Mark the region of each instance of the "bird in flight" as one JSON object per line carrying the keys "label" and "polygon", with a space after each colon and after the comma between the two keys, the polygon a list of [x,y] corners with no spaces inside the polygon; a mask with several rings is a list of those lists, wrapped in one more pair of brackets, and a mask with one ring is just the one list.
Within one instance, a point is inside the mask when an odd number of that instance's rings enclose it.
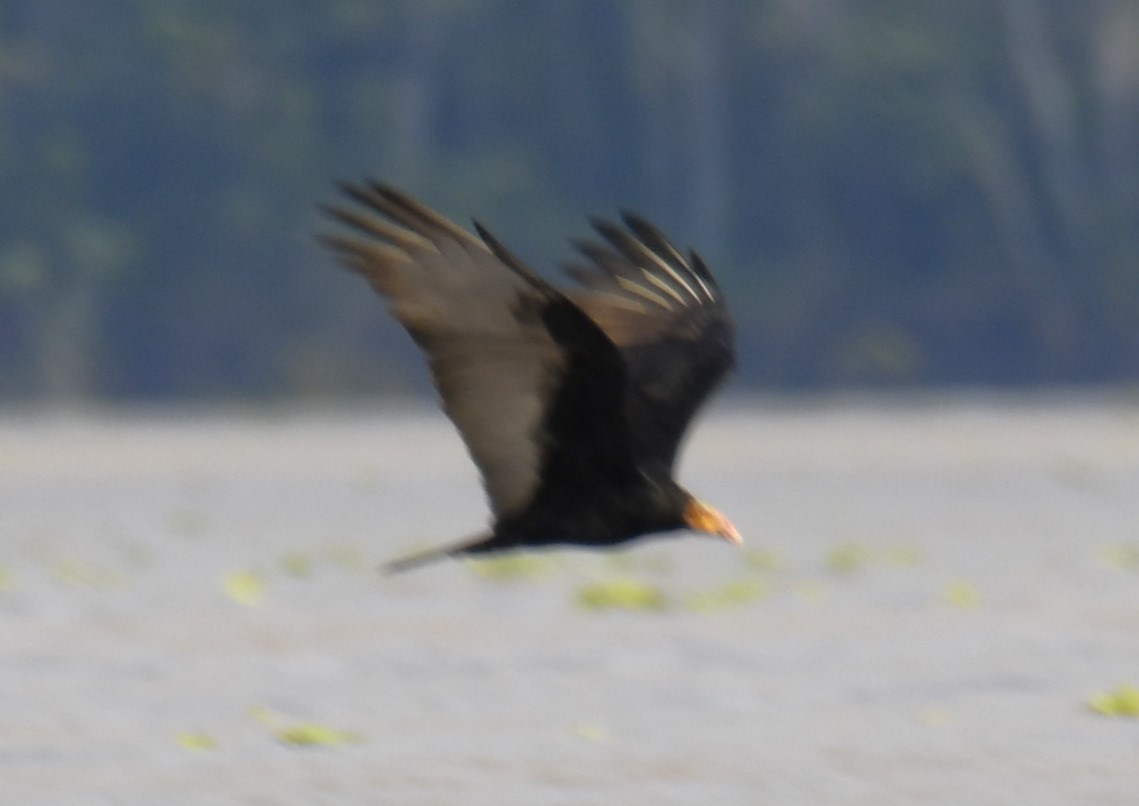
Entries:
{"label": "bird in flight", "polygon": [[678,449],[692,417],[734,364],[734,330],[721,293],[706,265],[693,251],[685,257],[654,226],[632,214],[622,213],[623,226],[597,219],[590,220],[602,240],[574,242],[584,261],[564,266],[581,288],[560,291],[527,267],[475,221],[477,236],[386,184],[369,182],[341,185],[348,202],[323,209],[344,228],[317,236],[344,265],[367,279],[426,356],[444,410],[456,426],[481,474],[493,516],[490,529],[460,542],[389,562],[387,571],[402,571],[442,557],[563,544],[602,547],[620,544],[646,534],[686,529],[719,536],[739,546],[742,538],[727,518],[674,481]]}

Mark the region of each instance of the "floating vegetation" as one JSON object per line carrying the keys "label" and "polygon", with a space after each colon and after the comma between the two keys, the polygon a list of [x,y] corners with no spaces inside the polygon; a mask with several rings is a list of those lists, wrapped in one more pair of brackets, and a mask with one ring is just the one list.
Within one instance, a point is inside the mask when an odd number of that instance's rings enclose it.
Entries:
{"label": "floating vegetation", "polygon": [[223,587],[227,596],[234,601],[245,606],[256,606],[262,603],[264,596],[264,583],[261,577],[252,571],[242,571],[226,575],[223,580]]}
{"label": "floating vegetation", "polygon": [[639,611],[648,610],[663,610],[667,605],[667,598],[660,588],[632,578],[620,578],[589,584],[579,588],[576,594],[577,604],[587,610],[618,609]]}
{"label": "floating vegetation", "polygon": [[538,578],[550,572],[555,565],[551,559],[531,553],[519,552],[487,558],[471,558],[466,561],[467,567],[483,578],[496,581],[513,581]]}
{"label": "floating vegetation", "polygon": [[276,739],[287,745],[296,747],[329,746],[360,743],[364,740],[361,735],[355,732],[345,731],[317,723],[305,722],[288,725],[265,706],[250,709],[251,716],[258,722],[270,730]]}
{"label": "floating vegetation", "polygon": [[871,548],[861,543],[849,542],[837,545],[826,556],[826,565],[830,570],[840,573],[848,573],[873,565],[899,567],[912,567],[920,562],[922,554],[918,547],[909,545],[896,545],[879,548]]}
{"label": "floating vegetation", "polygon": [[11,577],[6,568],[0,566],[0,591],[9,590],[12,586]]}
{"label": "floating vegetation", "polygon": [[310,557],[300,552],[292,552],[281,557],[277,563],[282,571],[290,576],[297,577],[307,577],[313,572],[313,563]]}
{"label": "floating vegetation", "polygon": [[1131,571],[1139,571],[1139,546],[1129,545],[1116,545],[1103,548],[1100,552],[1104,562],[1113,568]]}
{"label": "floating vegetation", "polygon": [[832,548],[826,557],[826,565],[830,570],[841,573],[848,573],[860,569],[869,563],[871,559],[871,552],[865,546],[855,543],[845,543]]}
{"label": "floating vegetation", "polygon": [[1139,687],[1129,684],[1124,684],[1113,690],[1096,694],[1089,698],[1087,702],[1088,707],[1096,713],[1106,716],[1139,718]]}
{"label": "floating vegetation", "polygon": [[175,742],[182,747],[192,750],[199,751],[213,751],[219,748],[216,740],[207,734],[199,732],[193,732],[185,731],[178,733],[175,737]]}
{"label": "floating vegetation", "polygon": [[770,586],[764,582],[752,579],[734,581],[710,590],[689,593],[684,599],[685,606],[697,612],[707,612],[739,606],[766,598],[770,595]]}
{"label": "floating vegetation", "polygon": [[981,593],[973,584],[963,581],[955,581],[948,584],[943,591],[943,600],[958,608],[975,608],[981,605]]}
{"label": "floating vegetation", "polygon": [[295,725],[277,729],[275,733],[277,738],[284,743],[293,746],[330,746],[361,743],[362,738],[358,733],[345,731],[314,723],[300,723]]}
{"label": "floating vegetation", "polygon": [[574,734],[583,740],[594,743],[606,743],[610,741],[610,732],[600,723],[587,721],[577,724],[574,729]]}
{"label": "floating vegetation", "polygon": [[754,549],[745,549],[743,555],[745,564],[752,570],[763,572],[773,572],[778,570],[781,566],[781,562],[778,556],[773,552],[768,550]]}

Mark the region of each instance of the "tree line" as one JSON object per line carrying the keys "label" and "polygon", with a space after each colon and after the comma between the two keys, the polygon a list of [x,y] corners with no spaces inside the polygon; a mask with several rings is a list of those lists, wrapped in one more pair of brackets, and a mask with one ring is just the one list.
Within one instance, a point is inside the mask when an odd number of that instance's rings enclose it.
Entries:
{"label": "tree line", "polygon": [[571,254],[564,238],[585,235],[584,214],[634,209],[707,258],[721,279],[740,327],[742,386],[769,389],[969,385],[1132,384],[1139,378],[1139,23],[1139,6],[1128,0],[957,0],[704,0],[580,0],[369,0],[159,0],[0,0],[0,381],[0,401],[264,399],[423,390],[415,353],[361,282],[335,272],[311,239],[336,178],[383,177],[465,223],[472,214],[544,273]]}

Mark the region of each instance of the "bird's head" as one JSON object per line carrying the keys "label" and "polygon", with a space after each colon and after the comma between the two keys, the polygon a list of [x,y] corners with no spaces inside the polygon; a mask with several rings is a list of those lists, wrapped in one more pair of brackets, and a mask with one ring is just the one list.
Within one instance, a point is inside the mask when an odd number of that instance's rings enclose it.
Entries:
{"label": "bird's head", "polygon": [[728,518],[714,508],[694,498],[689,498],[685,504],[683,511],[683,519],[686,526],[695,531],[719,536],[738,546],[743,546],[743,538]]}

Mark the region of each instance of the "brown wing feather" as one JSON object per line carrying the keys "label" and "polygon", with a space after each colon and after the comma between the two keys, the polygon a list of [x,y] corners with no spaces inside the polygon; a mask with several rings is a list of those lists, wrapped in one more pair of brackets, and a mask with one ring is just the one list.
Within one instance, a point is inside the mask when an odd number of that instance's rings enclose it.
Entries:
{"label": "brown wing feather", "polygon": [[544,452],[538,437],[546,402],[565,366],[565,354],[542,321],[542,312],[556,293],[535,276],[508,265],[481,240],[400,193],[381,185],[345,186],[345,192],[365,209],[329,208],[329,213],[365,238],[329,234],[320,238],[348,267],[364,275],[387,300],[391,310],[427,355],[444,410],[457,426],[482,476],[495,517],[500,518],[527,505],[539,484]]}
{"label": "brown wing feather", "polygon": [[720,291],[706,266],[694,252],[686,259],[659,230],[641,218],[625,213],[622,217],[627,229],[596,219],[591,223],[608,245],[576,241],[577,248],[593,265],[572,264],[564,268],[586,288],[567,293],[621,349],[627,368],[629,388],[626,401],[635,455],[643,467],[671,473],[684,435],[693,416],[734,364],[734,338],[732,324]]}

